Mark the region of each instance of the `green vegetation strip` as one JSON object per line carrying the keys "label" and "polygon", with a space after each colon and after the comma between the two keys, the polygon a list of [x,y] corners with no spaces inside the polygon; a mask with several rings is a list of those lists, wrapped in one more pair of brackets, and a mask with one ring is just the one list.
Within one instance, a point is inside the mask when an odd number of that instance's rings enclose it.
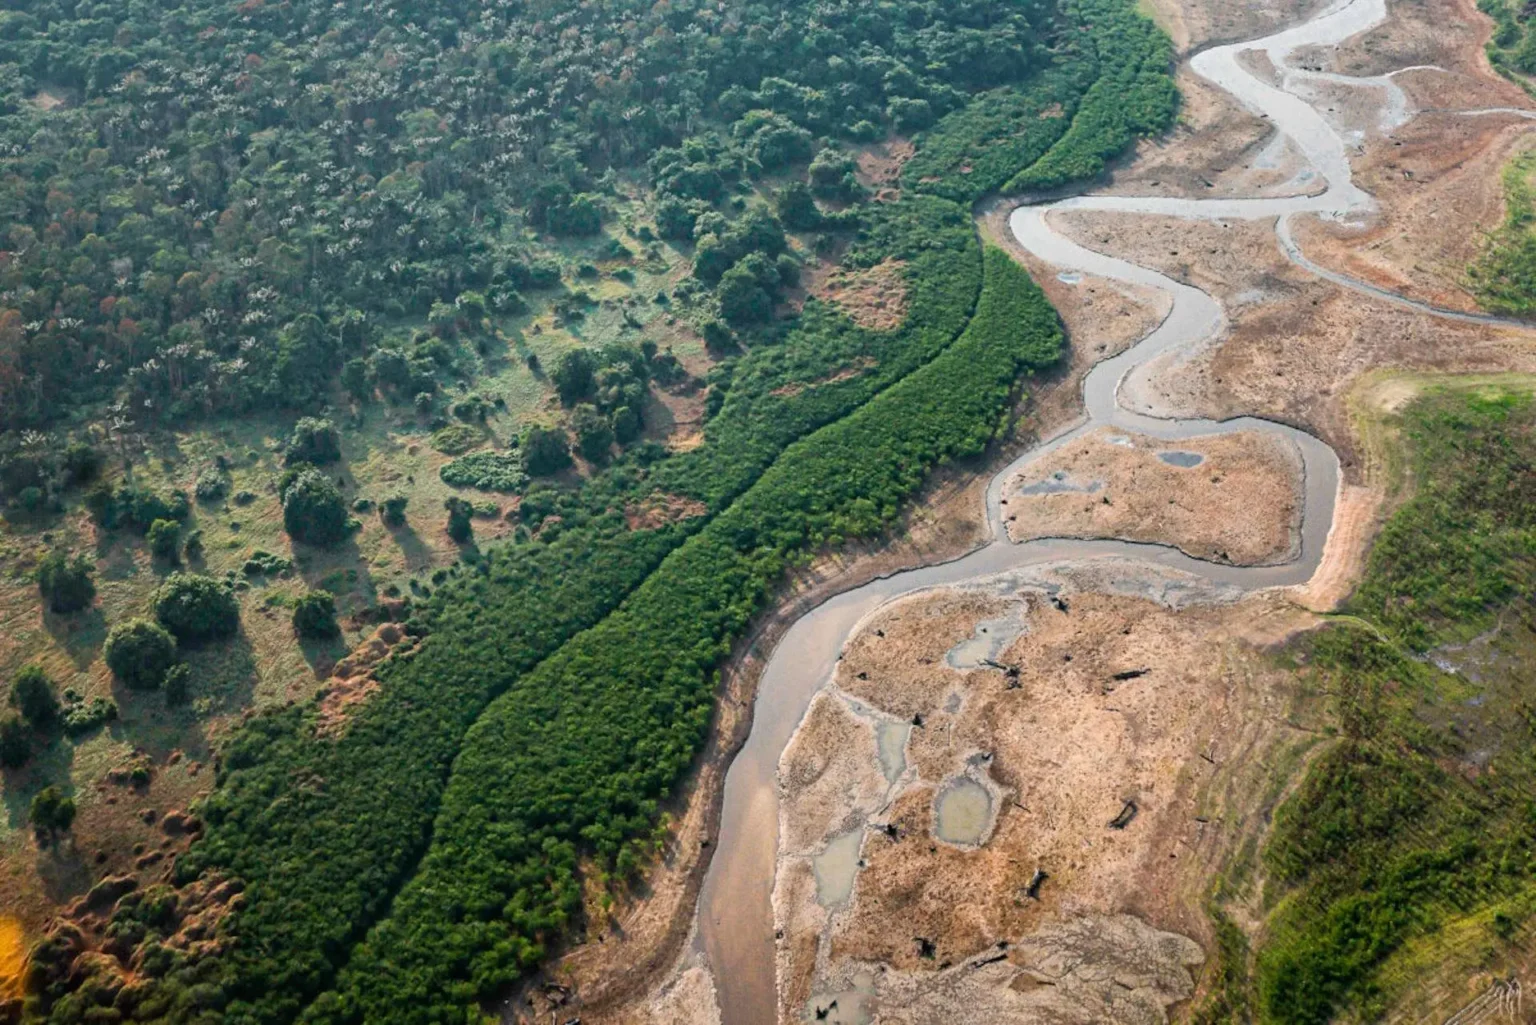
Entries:
{"label": "green vegetation strip", "polygon": [[1443,390],[1419,399],[1401,414],[1411,452],[1414,496],[1392,517],[1370,556],[1367,577],[1350,607],[1367,626],[1346,622],[1315,637],[1300,652],[1316,691],[1332,696],[1340,740],[1310,766],[1297,792],[1280,807],[1263,858],[1279,898],[1257,961],[1255,989],[1261,1020],[1286,1025],[1317,1025],[1338,1019],[1371,1020],[1385,1011],[1403,981],[1391,973],[1393,961],[1455,926],[1474,925],[1459,943],[1485,944],[1490,958],[1519,933],[1536,906],[1536,709],[1524,687],[1476,683],[1442,670],[1416,654],[1496,626],[1489,657],[1525,659],[1536,644],[1529,598],[1536,559],[1536,403],[1527,394]]}
{"label": "green vegetation strip", "polygon": [[[864,332],[824,307],[806,317],[776,346],[745,358],[702,448],[649,465],[627,460],[574,494],[530,493],[524,504],[550,503],[525,517],[543,528],[537,541],[495,548],[476,567],[440,588],[419,616],[428,635],[418,653],[380,669],[381,692],[359,708],[338,738],[317,738],[314,709],[291,709],[257,718],[225,750],[219,786],[203,809],[208,833],[177,866],[184,879],[213,868],[245,881],[247,904],[226,927],[232,948],[223,958],[216,984],[256,1021],[287,1021],[326,985],[356,939],[377,919],[422,854],[452,760],[465,733],[490,700],[578,632],[598,622],[703,520],[631,532],[623,510],[652,492],[687,494],[717,508],[738,495],[793,438],[858,407],[875,391],[941,349],[963,330],[981,281],[980,254],[964,212],[937,199],[920,199],[890,207],[868,232],[867,245],[912,256],[913,290],[928,300],[899,332]],[[190,985],[210,971],[191,962],[175,966],[152,999],[175,1018],[188,1011]],[[785,384],[812,379],[865,353],[879,353],[880,369],[834,385],[773,396]]]}
{"label": "green vegetation strip", "polygon": [[1063,18],[1074,27],[1065,37],[1058,62],[1020,85],[983,93],[965,106],[949,114],[920,139],[920,150],[902,171],[906,186],[968,203],[999,189],[1011,193],[1044,190],[1095,177],[1138,137],[1165,131],[1173,121],[1178,97],[1168,70],[1172,60],[1169,40],[1152,23],[1116,0],[1073,0],[1062,5]]}
{"label": "green vegetation strip", "polygon": [[1484,306],[1490,310],[1527,318],[1536,313],[1536,194],[1531,179],[1536,170],[1536,151],[1528,151],[1513,158],[1504,170],[1502,177],[1506,207],[1504,221],[1485,238],[1482,251],[1468,271],[1473,289]]}
{"label": "green vegetation strip", "polygon": [[386,919],[356,952],[335,993],[314,1004],[306,1021],[457,1021],[549,955],[579,910],[578,856],[593,849],[612,867],[628,867],[626,848],[647,837],[660,800],[669,794],[704,739],[719,666],[788,567],[826,545],[882,531],[935,465],[980,453],[1005,422],[1019,375],[1055,362],[1063,341],[1054,312],[1027,274],[1000,250],[988,249],[983,296],[969,328],[945,353],[856,412],[793,446],[743,497],[675,553],[611,617],[576,638],[508,691],[470,731],[454,769],[427,858]]}

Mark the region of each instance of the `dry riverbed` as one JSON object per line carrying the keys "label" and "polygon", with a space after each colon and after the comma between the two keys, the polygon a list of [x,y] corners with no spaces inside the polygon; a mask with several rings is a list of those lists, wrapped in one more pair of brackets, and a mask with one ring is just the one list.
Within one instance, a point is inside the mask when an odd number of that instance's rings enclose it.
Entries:
{"label": "dry riverbed", "polygon": [[1299,543],[1302,463],[1295,444],[1270,434],[1244,432],[1189,438],[1173,443],[1102,427],[1071,441],[1028,466],[1004,486],[1009,537],[1016,542],[1043,537],[1111,538],[1172,544],[1194,557],[1237,565],[1264,565],[1293,559]]}

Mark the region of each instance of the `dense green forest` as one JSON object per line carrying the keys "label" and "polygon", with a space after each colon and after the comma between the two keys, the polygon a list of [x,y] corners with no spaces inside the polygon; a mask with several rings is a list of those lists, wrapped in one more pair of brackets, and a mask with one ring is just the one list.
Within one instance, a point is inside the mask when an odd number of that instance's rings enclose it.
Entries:
{"label": "dense green forest", "polygon": [[[253,716],[223,747],[202,835],[176,864],[174,884],[224,876],[243,890],[212,944],[169,945],[176,895],[166,886],[120,904],[107,930],[132,983],[71,966],[80,950],[55,936],[34,951],[26,1014],[58,1022],[462,1021],[572,935],[583,857],[621,879],[644,868],[659,808],[702,742],[718,667],[791,566],[844,539],[879,534],[936,465],[979,454],[1007,426],[1021,378],[1057,359],[1061,333],[1045,298],[1005,255],[980,249],[965,203],[999,187],[1044,188],[1096,174],[1137,135],[1166,127],[1175,109],[1166,39],[1121,0],[817,3],[414,4],[245,2],[174,7],[24,3],[0,13],[0,211],[0,413],[4,498],[47,506],[79,501],[81,449],[99,464],[122,433],[277,406],[303,413],[338,399],[448,411],[457,353],[489,345],[499,321],[545,301],[575,317],[587,301],[561,258],[560,239],[596,239],[619,264],[671,246],[692,270],[663,300],[715,350],[702,445],[675,452],[637,437],[635,419],[644,390],[677,370],[653,347],[614,344],[548,368],[591,474],[537,483],[570,462],[563,430],[526,432],[520,452],[470,455],[443,470],[449,483],[521,492],[516,540],[475,549],[419,596],[408,629],[421,643],[375,671],[382,687],[338,732],[321,731],[317,705],[303,703]],[[783,304],[810,249],[852,270],[898,266],[906,312],[895,330],[862,328],[831,303]],[[316,465],[334,458],[324,422],[300,425],[279,487],[289,534],[330,522],[341,501]],[[900,195],[872,203],[851,173],[851,153],[894,132],[914,137],[917,153]],[[177,527],[169,501],[126,483],[95,496],[104,520],[169,539]],[[655,499],[698,512],[637,527],[629,514]],[[621,215],[630,247],[604,226]]]}
{"label": "dense green forest", "polygon": [[[1490,388],[1433,391],[1406,408],[1399,419],[1410,456],[1413,495],[1386,523],[1345,621],[1305,640],[1292,654],[1311,692],[1327,703],[1332,744],[1310,764],[1299,786],[1280,806],[1262,859],[1273,909],[1250,984],[1224,977],[1224,1008],[1257,1008],[1259,1020],[1287,1025],[1317,1025],[1336,1020],[1374,1020],[1407,988],[1441,965],[1460,966],[1467,978],[1494,967],[1513,942],[1527,941],[1536,902],[1536,709],[1530,698],[1536,619],[1529,599],[1536,572],[1536,403],[1528,393]],[[1224,961],[1228,977],[1247,960],[1241,948]]]}

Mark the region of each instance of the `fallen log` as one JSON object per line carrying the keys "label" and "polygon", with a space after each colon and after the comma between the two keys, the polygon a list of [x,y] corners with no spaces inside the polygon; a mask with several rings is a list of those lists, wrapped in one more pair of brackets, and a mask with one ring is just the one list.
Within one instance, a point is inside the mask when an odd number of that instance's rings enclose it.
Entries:
{"label": "fallen log", "polygon": [[1134,800],[1126,800],[1120,812],[1108,824],[1108,828],[1119,830],[1125,829],[1137,815],[1138,807]]}

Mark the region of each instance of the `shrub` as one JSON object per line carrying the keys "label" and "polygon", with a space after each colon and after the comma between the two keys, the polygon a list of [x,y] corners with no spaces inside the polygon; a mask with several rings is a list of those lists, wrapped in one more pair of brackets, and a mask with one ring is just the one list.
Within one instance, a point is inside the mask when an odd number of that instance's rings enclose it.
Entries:
{"label": "shrub", "polygon": [[197,479],[194,489],[195,496],[198,501],[205,503],[214,503],[222,499],[228,491],[229,479],[222,469],[215,467],[203,471]]}
{"label": "shrub", "polygon": [[447,523],[447,532],[451,539],[460,544],[465,544],[473,540],[473,531],[471,519],[473,514],[473,506],[465,500],[455,497],[449,497],[444,504],[449,516]]}
{"label": "shrub", "polygon": [[513,452],[477,452],[454,460],[440,468],[439,475],[444,482],[455,487],[471,487],[484,490],[514,493],[522,489],[528,481],[523,458]]}
{"label": "shrub", "polygon": [[67,483],[77,486],[90,482],[98,476],[104,461],[101,452],[90,444],[80,441],[73,441],[66,446],[63,457],[63,467]]}
{"label": "shrub", "polygon": [[63,727],[66,733],[72,736],[82,734],[108,722],[117,720],[119,714],[117,704],[108,698],[95,697],[88,703],[72,691],[66,691],[63,715]]}
{"label": "shrub", "polygon": [[184,663],[178,663],[167,672],[163,684],[164,695],[167,705],[174,706],[185,704],[189,698],[190,676],[190,668]]}
{"label": "shrub", "polygon": [[105,529],[130,527],[145,531],[157,520],[185,521],[190,511],[190,504],[185,494],[179,492],[163,495],[141,486],[125,483],[115,490],[105,483],[91,489],[85,500],[95,522]]}
{"label": "shrub", "polygon": [[36,834],[41,838],[51,838],[70,829],[76,815],[76,807],[72,798],[64,796],[59,787],[51,785],[37,792],[30,805],[29,818]]}
{"label": "shrub", "polygon": [[564,431],[557,428],[547,428],[536,426],[528,430],[522,440],[523,462],[527,473],[536,476],[547,476],[569,467],[571,463],[568,440]]}
{"label": "shrub", "polygon": [[34,729],[45,729],[54,725],[58,718],[60,707],[51,682],[46,673],[39,666],[27,665],[20,670],[12,682],[9,698],[10,703]]}
{"label": "shrub", "polygon": [[18,715],[0,716],[0,765],[9,768],[17,768],[25,764],[31,753],[31,733],[26,724]]}
{"label": "shrub", "polygon": [[289,560],[259,549],[253,552],[243,565],[242,570],[245,576],[274,575],[282,573],[291,568],[291,564]]}
{"label": "shrub", "polygon": [[338,461],[341,456],[338,432],[331,420],[320,418],[304,417],[297,422],[284,454],[286,464],[306,463],[318,466]]}
{"label": "shrub", "polygon": [[640,417],[632,407],[626,405],[615,408],[611,420],[614,438],[621,445],[627,444],[639,437],[642,427]]}
{"label": "shrub", "polygon": [[173,564],[178,563],[181,537],[179,524],[172,520],[156,520],[149,528],[146,537],[152,555]]}
{"label": "shrub", "polygon": [[82,610],[91,604],[96,594],[92,578],[93,564],[81,554],[71,558],[56,548],[41,560],[36,575],[39,591],[53,613],[66,614]]}
{"label": "shrub", "polygon": [[323,547],[337,544],[347,536],[349,527],[346,505],[337,486],[327,477],[311,467],[304,467],[292,475],[280,489],[285,528],[294,539],[304,543]]}
{"label": "shrub", "polygon": [[156,619],[182,643],[194,643],[233,635],[239,629],[239,606],[230,588],[222,582],[204,575],[175,573],[154,594],[154,608]]}
{"label": "shrub", "polygon": [[557,361],[552,377],[562,405],[570,406],[591,395],[595,384],[596,362],[591,354],[582,348],[564,352]]}
{"label": "shrub", "polygon": [[113,627],[109,633],[104,648],[105,661],[116,677],[128,687],[137,690],[151,690],[159,687],[172,666],[176,664],[177,656],[175,640],[165,628],[150,620],[135,618]]}
{"label": "shrub", "polygon": [[386,498],[380,505],[380,516],[385,525],[398,528],[405,525],[406,521],[405,511],[407,507],[409,499],[408,495],[397,493]]}
{"label": "shrub", "polygon": [[337,622],[335,600],[331,593],[321,590],[312,590],[300,596],[294,603],[292,621],[296,633],[302,638],[323,639],[333,638],[341,633]]}
{"label": "shrub", "polygon": [[430,443],[435,450],[450,455],[461,455],[482,442],[484,436],[481,432],[465,424],[452,424],[437,431],[431,436]]}
{"label": "shrub", "polygon": [[581,404],[576,407],[572,417],[572,426],[577,436],[578,446],[583,457],[592,463],[603,463],[607,461],[615,440],[615,433],[608,419],[596,407],[589,404]]}

